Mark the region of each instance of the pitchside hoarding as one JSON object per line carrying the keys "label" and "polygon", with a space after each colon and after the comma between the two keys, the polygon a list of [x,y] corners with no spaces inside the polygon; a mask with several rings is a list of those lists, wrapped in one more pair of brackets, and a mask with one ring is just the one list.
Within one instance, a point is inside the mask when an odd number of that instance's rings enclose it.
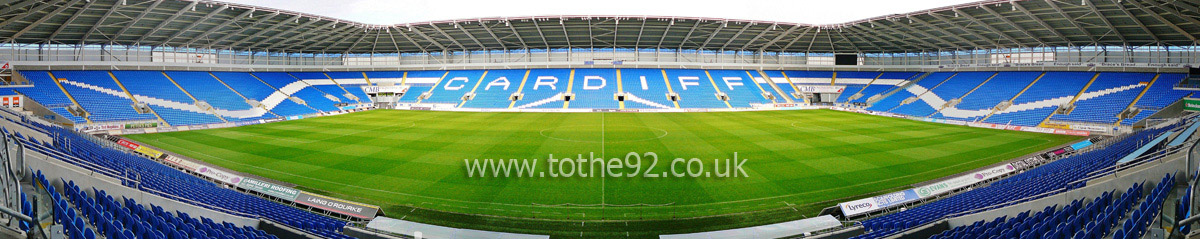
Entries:
{"label": "pitchside hoarding", "polygon": [[243,179],[242,177],[225,171],[213,168],[206,166],[201,166],[194,171],[201,175],[224,183],[230,185],[238,185]]}
{"label": "pitchside hoarding", "polygon": [[1017,169],[1011,164],[1006,164],[988,169],[957,177],[920,187],[914,189],[921,198],[928,198],[959,189],[981,182],[1008,174],[1013,172]]}
{"label": "pitchside hoarding", "polygon": [[873,198],[865,198],[863,199],[841,203],[838,204],[842,211],[844,216],[848,217],[855,216],[866,213],[875,211],[881,209],[875,202]]}
{"label": "pitchside hoarding", "polygon": [[884,209],[890,207],[919,200],[923,198],[928,198],[959,189],[981,182],[1008,174],[1017,171],[1016,167],[1011,164],[1005,164],[999,166],[938,182],[924,186],[883,195],[838,204],[844,215],[848,217],[855,216]]}
{"label": "pitchside hoarding", "polygon": [[295,202],[301,204],[328,211],[355,217],[369,219],[375,217],[379,210],[379,208],[375,206],[357,203],[339,199],[314,194],[307,192],[301,192],[296,197]]}
{"label": "pitchside hoarding", "polygon": [[853,201],[839,204],[838,206],[842,209],[844,215],[848,217],[867,213],[902,204],[919,200],[920,198],[916,192],[912,189],[902,191]]}
{"label": "pitchside hoarding", "polygon": [[120,139],[117,143],[122,146],[130,149],[134,151],[142,154],[151,156],[153,158],[158,158],[162,157],[163,153],[159,151],[138,144],[124,139]]}
{"label": "pitchside hoarding", "polygon": [[1093,143],[1089,140],[1085,140],[1078,143],[1076,143],[1071,145],[1071,148],[1075,150],[1079,150],[1087,147],[1092,145]]}
{"label": "pitchside hoarding", "polygon": [[193,162],[176,157],[172,155],[167,155],[163,160],[168,163],[177,166],[186,170],[187,171],[192,172],[199,168],[201,165]]}
{"label": "pitchside hoarding", "polygon": [[133,150],[136,152],[151,156],[153,158],[160,158],[163,154],[163,153],[157,150],[152,149],[148,147],[142,146],[141,146]]}
{"label": "pitchside hoarding", "polygon": [[120,139],[117,143],[122,146],[131,149],[135,149],[139,147],[140,147],[140,145],[124,139]]}
{"label": "pitchside hoarding", "polygon": [[294,201],[300,193],[299,190],[288,187],[278,185],[255,179],[251,178],[243,178],[241,182],[237,186],[244,189],[265,194],[290,201]]}

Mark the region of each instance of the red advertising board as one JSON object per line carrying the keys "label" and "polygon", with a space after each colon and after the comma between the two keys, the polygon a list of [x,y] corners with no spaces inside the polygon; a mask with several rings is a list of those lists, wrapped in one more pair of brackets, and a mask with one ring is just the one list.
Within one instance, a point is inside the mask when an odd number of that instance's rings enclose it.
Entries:
{"label": "red advertising board", "polygon": [[120,139],[117,143],[122,146],[131,149],[136,149],[140,147],[140,145],[124,139]]}

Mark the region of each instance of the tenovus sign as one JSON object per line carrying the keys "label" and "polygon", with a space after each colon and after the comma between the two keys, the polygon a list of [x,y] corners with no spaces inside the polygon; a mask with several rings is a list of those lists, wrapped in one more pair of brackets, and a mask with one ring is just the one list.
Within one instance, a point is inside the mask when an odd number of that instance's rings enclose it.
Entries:
{"label": "tenovus sign", "polygon": [[259,180],[251,178],[242,178],[241,182],[237,186],[237,187],[256,192],[261,193],[290,201],[294,201],[300,193],[299,190],[288,187],[282,186]]}

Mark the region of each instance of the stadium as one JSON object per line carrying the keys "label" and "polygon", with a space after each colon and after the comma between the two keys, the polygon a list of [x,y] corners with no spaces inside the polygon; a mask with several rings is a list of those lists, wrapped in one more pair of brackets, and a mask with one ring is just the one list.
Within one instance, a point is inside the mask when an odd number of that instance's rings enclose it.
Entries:
{"label": "stadium", "polygon": [[1200,165],[1194,159],[1200,117],[1200,2],[1187,0],[986,0],[832,24],[811,24],[698,16],[560,15],[473,18],[380,25],[264,6],[207,0],[0,0],[0,127],[4,133],[0,179],[0,238],[75,239],[286,238],[379,239],[408,238],[825,238],[829,239],[912,238],[1197,238],[1194,197]]}

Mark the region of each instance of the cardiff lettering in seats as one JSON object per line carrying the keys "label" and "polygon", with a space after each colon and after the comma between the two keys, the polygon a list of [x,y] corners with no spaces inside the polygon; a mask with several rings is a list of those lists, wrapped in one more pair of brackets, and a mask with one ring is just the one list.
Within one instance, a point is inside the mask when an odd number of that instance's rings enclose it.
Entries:
{"label": "cardiff lettering in seats", "polygon": [[510,83],[507,77],[500,77],[488,83],[484,90],[486,91],[491,89],[490,88],[493,86],[503,86],[503,90],[508,90]]}
{"label": "cardiff lettering in seats", "polygon": [[553,76],[538,76],[535,82],[535,84],[533,88],[534,90],[538,90],[540,86],[546,86],[550,87],[551,90],[557,90],[556,85],[559,79],[557,77]]}
{"label": "cardiff lettering in seats", "polygon": [[[465,77],[454,77],[448,81],[444,87],[445,90],[456,91],[461,89],[465,87],[465,85],[469,80],[469,78]],[[456,85],[453,85],[457,82],[455,81],[462,81]]]}
{"label": "cardiff lettering in seats", "polygon": [[743,78],[739,77],[722,77],[723,81],[725,82],[728,89],[732,91],[733,89],[734,91],[733,86],[744,86],[743,82]]}
{"label": "cardiff lettering in seats", "polygon": [[689,85],[694,86],[699,86],[699,77],[695,76],[681,76],[677,78],[680,83],[682,91],[683,90],[687,90]]}
{"label": "cardiff lettering in seats", "polygon": [[584,80],[583,85],[583,90],[598,90],[603,88],[606,86],[607,80],[599,76],[586,76],[582,79]]}

